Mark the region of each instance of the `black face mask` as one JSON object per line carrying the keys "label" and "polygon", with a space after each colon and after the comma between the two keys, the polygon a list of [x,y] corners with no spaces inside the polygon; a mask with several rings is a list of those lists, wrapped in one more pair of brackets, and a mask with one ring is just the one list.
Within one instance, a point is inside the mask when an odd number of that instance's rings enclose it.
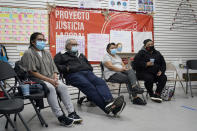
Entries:
{"label": "black face mask", "polygon": [[155,50],[154,46],[148,46],[150,47],[146,47],[146,50],[150,52],[151,52]]}

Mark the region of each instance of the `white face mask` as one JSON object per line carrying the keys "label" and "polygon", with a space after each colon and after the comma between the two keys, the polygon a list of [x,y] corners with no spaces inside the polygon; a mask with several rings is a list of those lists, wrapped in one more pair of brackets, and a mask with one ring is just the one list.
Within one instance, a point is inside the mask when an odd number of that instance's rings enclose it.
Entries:
{"label": "white face mask", "polygon": [[44,41],[37,40],[36,43],[36,48],[40,50],[44,50],[45,46],[46,46],[46,42]]}
{"label": "white face mask", "polygon": [[71,51],[73,52],[77,52],[78,50],[78,46],[72,46]]}
{"label": "white face mask", "polygon": [[112,55],[116,55],[117,51],[117,49],[110,49],[110,52]]}

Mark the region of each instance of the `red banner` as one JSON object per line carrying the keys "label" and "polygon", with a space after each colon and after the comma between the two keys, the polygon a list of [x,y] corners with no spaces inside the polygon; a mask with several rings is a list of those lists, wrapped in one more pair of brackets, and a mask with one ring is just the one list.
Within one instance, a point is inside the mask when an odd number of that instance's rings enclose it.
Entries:
{"label": "red banner", "polygon": [[[106,13],[100,13],[103,11],[99,10],[90,10],[78,9],[74,9],[63,7],[57,7],[51,11],[50,16],[50,50],[53,56],[56,54],[56,35],[70,35],[81,36],[85,36],[85,42],[86,44],[85,53],[87,56],[87,34],[92,33],[109,34],[111,29],[112,30],[121,30],[127,31],[148,32],[153,32],[153,20],[152,16],[143,14],[139,14],[126,12],[112,12],[108,14]],[[108,19],[105,19],[105,15],[103,14],[108,15]]]}

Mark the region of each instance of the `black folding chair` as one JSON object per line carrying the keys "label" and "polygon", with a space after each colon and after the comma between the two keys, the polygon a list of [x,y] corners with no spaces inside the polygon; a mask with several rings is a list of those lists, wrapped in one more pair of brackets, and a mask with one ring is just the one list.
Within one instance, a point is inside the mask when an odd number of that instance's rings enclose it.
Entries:
{"label": "black folding chair", "polygon": [[193,76],[195,75],[190,74],[190,70],[197,70],[197,60],[190,60],[186,61],[187,72],[186,83],[186,95],[188,91],[188,87],[190,87],[191,95],[193,97],[192,87],[191,82],[192,80],[197,79],[197,76]]}
{"label": "black folding chair", "polygon": [[131,95],[132,93],[128,87],[126,83],[122,82],[119,82],[105,79],[104,74],[104,66],[102,62],[100,62],[101,72],[101,78],[102,78],[107,82],[116,83],[114,84],[119,84],[118,92],[118,96],[120,96],[122,85],[122,84],[126,84],[126,87],[129,94],[129,99],[132,99]]}
{"label": "black folding chair", "polygon": [[27,131],[31,131],[30,130],[27,125],[22,116],[20,113],[24,108],[24,101],[22,99],[16,98],[11,98],[7,91],[4,88],[4,87],[6,83],[3,81],[17,76],[16,75],[16,74],[12,68],[8,63],[1,61],[0,62],[0,87],[3,91],[6,97],[5,99],[0,100],[0,114],[3,114],[6,118],[7,119],[5,128],[7,129],[8,128],[8,124],[10,124],[14,130],[15,131],[17,131],[17,129],[10,117],[11,113],[12,114],[18,115],[20,119],[25,127]]}
{"label": "black folding chair", "polygon": [[[48,107],[44,107],[44,103],[43,100],[45,97],[45,92],[43,90],[39,92],[32,94],[31,94],[27,96],[23,96],[23,95],[20,88],[21,83],[26,84],[30,84],[30,85],[34,83],[36,83],[31,81],[30,81],[28,77],[28,73],[21,68],[23,67],[20,67],[20,61],[18,61],[15,63],[15,67],[14,69],[17,74],[17,76],[15,78],[15,82],[14,95],[19,98],[26,99],[27,99],[31,102],[29,103],[25,103],[25,105],[32,104],[33,107],[36,113],[36,114],[31,117],[28,121],[28,123],[34,118],[37,116],[42,126],[48,127],[48,125],[45,120],[41,113],[41,110],[45,108],[47,108]],[[18,92],[16,92],[16,89],[18,89]],[[42,86],[44,86],[43,84]]]}

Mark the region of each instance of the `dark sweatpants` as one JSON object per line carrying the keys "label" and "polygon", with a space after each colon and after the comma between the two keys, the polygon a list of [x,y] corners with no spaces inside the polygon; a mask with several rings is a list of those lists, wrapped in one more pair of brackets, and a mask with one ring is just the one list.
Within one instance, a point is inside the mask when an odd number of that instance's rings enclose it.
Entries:
{"label": "dark sweatpants", "polygon": [[[108,80],[110,82],[125,83],[129,86],[127,87],[130,92],[133,85],[135,85],[137,80],[135,72],[131,69],[123,72],[118,72],[114,74],[111,76],[110,77]],[[138,95],[135,93],[131,92],[133,97],[135,97]]]}
{"label": "dark sweatpants", "polygon": [[162,73],[160,76],[154,75],[150,73],[137,73],[137,76],[138,80],[144,80],[145,82],[144,84],[146,89],[147,89],[148,92],[150,96],[153,96],[154,92],[153,91],[153,83],[156,83],[157,88],[155,92],[155,93],[160,94],[161,94],[162,91],[165,86],[167,79],[166,75]]}

